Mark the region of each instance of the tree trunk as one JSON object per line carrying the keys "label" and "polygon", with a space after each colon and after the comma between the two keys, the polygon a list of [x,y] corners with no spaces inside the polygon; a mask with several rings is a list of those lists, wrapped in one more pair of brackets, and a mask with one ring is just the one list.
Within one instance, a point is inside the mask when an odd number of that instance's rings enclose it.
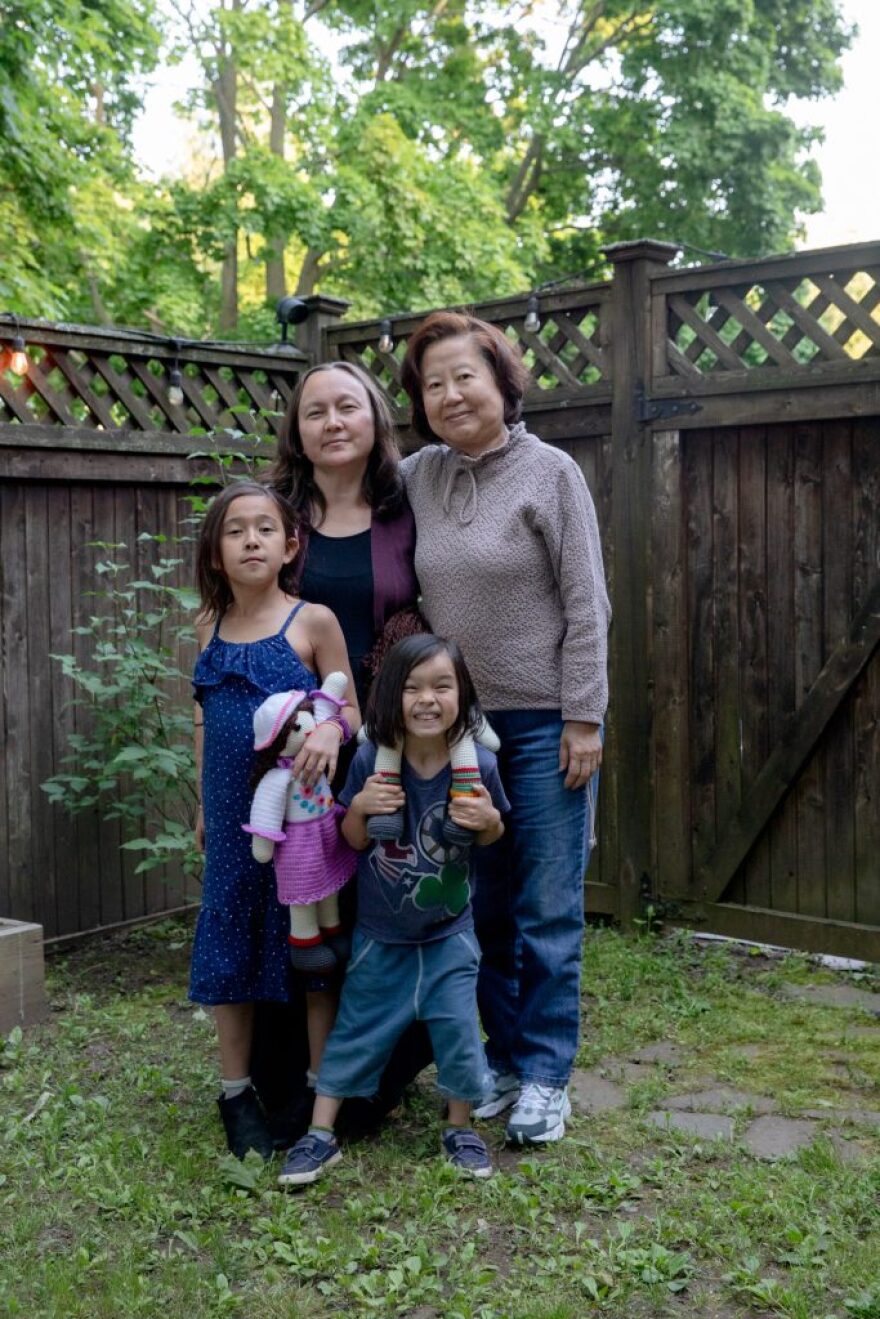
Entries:
{"label": "tree trunk", "polygon": [[[272,305],[285,296],[286,290],[284,259],[285,235],[276,231],[266,231],[266,301]],[[273,89],[273,95],[271,109],[269,145],[271,153],[281,159],[284,158],[286,119],[286,103],[285,88],[280,84],[276,84]]]}
{"label": "tree trunk", "polygon": [[[227,171],[235,158],[237,146],[236,116],[237,110],[237,69],[233,49],[224,42],[218,50],[217,72],[212,88],[217,106],[224,167]],[[225,247],[221,275],[221,302],[219,323],[220,333],[234,333],[237,327],[238,311],[238,234],[237,227]],[[241,6],[241,0],[231,0],[231,9],[238,11]]]}
{"label": "tree trunk", "polygon": [[320,272],[319,267],[323,253],[317,248],[309,248],[306,253],[302,264],[296,291],[296,296],[307,296],[313,293]]}

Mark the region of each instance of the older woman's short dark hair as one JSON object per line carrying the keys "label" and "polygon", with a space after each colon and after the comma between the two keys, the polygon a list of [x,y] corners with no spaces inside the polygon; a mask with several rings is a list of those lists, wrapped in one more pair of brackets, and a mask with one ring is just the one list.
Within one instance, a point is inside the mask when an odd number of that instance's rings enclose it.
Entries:
{"label": "older woman's short dark hair", "polygon": [[435,441],[439,439],[429,425],[423,404],[422,381],[422,362],[428,348],[447,338],[467,336],[473,339],[492,373],[504,403],[504,420],[509,426],[521,418],[523,395],[530,381],[530,375],[517,349],[496,326],[464,312],[440,311],[430,314],[410,337],[401,370],[401,381],[412,402],[413,426],[422,438]]}

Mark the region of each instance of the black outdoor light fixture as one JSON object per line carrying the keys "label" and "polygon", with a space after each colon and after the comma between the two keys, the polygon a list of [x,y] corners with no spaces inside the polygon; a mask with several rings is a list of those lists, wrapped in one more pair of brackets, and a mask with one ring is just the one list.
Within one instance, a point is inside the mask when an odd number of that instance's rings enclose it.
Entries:
{"label": "black outdoor light fixture", "polygon": [[281,326],[281,337],[282,343],[287,343],[287,329],[289,325],[297,325],[303,323],[308,317],[310,313],[310,308],[305,300],[291,294],[279,300],[276,306],[276,320]]}
{"label": "black outdoor light fixture", "polygon": [[533,292],[529,297],[527,303],[527,312],[524,321],[524,328],[526,332],[535,333],[540,329],[539,304],[539,298],[537,293]]}

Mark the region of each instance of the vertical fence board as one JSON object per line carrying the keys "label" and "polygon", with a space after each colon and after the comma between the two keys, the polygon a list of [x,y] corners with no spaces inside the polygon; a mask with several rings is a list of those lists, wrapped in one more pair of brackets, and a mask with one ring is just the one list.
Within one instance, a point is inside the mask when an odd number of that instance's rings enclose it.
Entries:
{"label": "vertical fence board", "polygon": [[[741,772],[744,788],[753,781],[769,754],[768,723],[769,692],[767,650],[767,515],[766,428],[755,427],[741,430],[739,440],[739,562],[740,567],[738,660],[740,675]],[[764,833],[742,868],[744,898],[750,904],[767,908],[771,903],[769,837]]]}
{"label": "vertical fence board", "polygon": [[[822,428],[823,513],[822,528],[822,555],[824,598],[824,659],[846,640],[855,611],[853,600],[853,523],[851,513],[851,425],[847,422],[825,423]],[[824,776],[827,871],[825,876],[827,916],[849,922],[855,918],[855,847],[853,705],[848,700],[833,720],[825,739]]]}
{"label": "vertical fence board", "polygon": [[[768,433],[767,468],[767,499],[768,667],[773,676],[775,697],[768,713],[768,729],[771,745],[779,740],[786,721],[796,709],[794,654],[794,462],[793,435],[790,427],[777,427]],[[783,799],[782,807],[770,827],[771,885],[772,905],[779,910],[797,911],[797,830],[793,799]]]}
{"label": "vertical fence board", "polygon": [[[72,646],[71,630],[74,625],[73,604],[71,598],[71,528],[70,495],[67,486],[47,485],[47,519],[53,547],[49,584],[50,606],[51,652],[58,655],[70,653]],[[78,875],[71,859],[77,856],[78,834],[76,822],[63,808],[52,806],[44,795],[41,807],[39,824],[53,840],[55,879],[55,923],[44,931],[47,937],[80,928]],[[57,773],[69,751],[68,736],[76,730],[72,683],[65,678],[58,661],[51,661],[53,760],[52,771]]]}
{"label": "vertical fence board", "polygon": [[[821,670],[823,662],[822,517],[823,484],[821,437],[818,427],[798,426],[795,430],[795,625],[796,705],[800,705]],[[804,915],[826,916],[825,869],[825,801],[823,768],[824,748],[819,748],[809,759],[796,784],[798,844],[798,911]]]}
{"label": "vertical fence board", "polygon": [[687,537],[688,559],[687,597],[689,632],[691,715],[690,731],[692,779],[691,796],[693,807],[693,844],[698,855],[706,855],[715,844],[715,709],[714,705],[715,637],[713,610],[713,579],[714,557],[712,539],[713,450],[707,434],[694,432],[688,435],[685,450],[685,470],[687,486]]}
{"label": "vertical fence board", "polygon": [[[714,697],[715,717],[715,837],[721,836],[736,814],[740,800],[740,750],[739,638],[738,633],[739,593],[738,557],[739,537],[738,512],[738,432],[731,429],[714,433],[712,440],[714,455],[712,487],[713,555],[712,613],[715,632]],[[732,900],[742,900],[742,883],[738,879],[731,893]]]}
{"label": "vertical fence board", "polygon": [[[106,838],[109,845],[112,838],[115,845],[115,874],[110,865],[111,859],[107,851],[104,855],[108,871],[108,886],[119,887],[123,919],[128,920],[143,914],[145,910],[142,877],[135,873],[139,855],[121,847],[129,833],[120,821],[114,830],[106,829]],[[120,563],[128,564],[134,571],[139,569],[135,488],[129,485],[118,485],[114,491],[114,515],[115,541],[119,547],[114,555]]]}
{"label": "vertical fence board", "polygon": [[[853,802],[855,836],[855,908],[857,921],[880,925],[880,655],[876,654],[857,686],[853,700],[854,757]],[[853,424],[852,458],[853,582],[854,608],[861,608],[880,572],[880,424],[858,421]]]}
{"label": "vertical fence board", "polygon": [[688,751],[688,714],[689,708],[686,599],[687,553],[682,500],[682,437],[678,431],[660,431],[653,436],[653,461],[654,511],[652,546],[652,668],[654,676],[653,766],[655,817],[655,873],[663,875],[664,893],[686,895],[689,886],[691,838],[690,827],[690,769]]}
{"label": "vertical fence board", "polygon": [[0,735],[4,751],[0,758],[0,842],[5,853],[0,872],[0,912],[13,911],[13,903],[8,802],[9,789],[5,749],[8,744],[8,679],[6,671],[6,656],[9,643],[8,630],[11,626],[12,597],[20,580],[19,565],[8,555],[8,544],[12,537],[15,490],[0,484],[0,664],[3,670],[0,674]]}
{"label": "vertical fence board", "polygon": [[[613,703],[606,715],[605,743],[599,793],[599,811],[598,832],[600,841],[599,854],[601,866],[598,876],[616,892],[616,881],[620,864],[618,822],[618,767],[615,753],[616,735]],[[613,599],[614,569],[613,538],[611,534],[612,482],[612,440],[610,435],[604,435],[597,442],[599,459],[596,495],[606,577],[608,584],[609,598]],[[613,670],[609,670],[609,684],[613,683]],[[611,651],[609,638],[609,656]]]}
{"label": "vertical fence board", "polygon": [[[72,591],[78,614],[84,618],[95,611],[93,563],[97,553],[89,544],[96,538],[91,487],[75,484],[71,489],[71,553]],[[70,881],[77,884],[80,896],[80,919],[83,929],[90,929],[101,924],[101,895],[99,845],[99,821],[96,814],[88,812],[77,816],[77,847],[75,856],[70,859]],[[72,636],[71,650],[80,665],[90,664],[90,648],[85,637]],[[87,735],[91,726],[88,708],[79,703],[75,713],[75,732]]]}
{"label": "vertical fence board", "polygon": [[18,567],[20,575],[16,583],[10,574],[4,577],[3,625],[4,680],[6,703],[6,732],[4,752],[6,762],[7,838],[10,902],[28,920],[35,916],[36,878],[32,866],[31,840],[32,834],[31,803],[32,769],[30,755],[30,728],[28,617],[27,608],[26,490],[20,487],[11,491],[3,509],[3,520],[0,529],[0,553],[6,565]]}
{"label": "vertical fence board", "polygon": [[27,626],[30,661],[28,665],[28,692],[30,756],[29,773],[31,837],[31,866],[34,879],[33,908],[36,920],[42,925],[52,927],[56,924],[56,876],[51,833],[40,826],[45,797],[40,786],[51,773],[53,766],[52,739],[46,734],[54,724],[51,676],[48,657],[51,648],[49,606],[50,575],[53,561],[47,541],[50,530],[45,486],[26,489]]}

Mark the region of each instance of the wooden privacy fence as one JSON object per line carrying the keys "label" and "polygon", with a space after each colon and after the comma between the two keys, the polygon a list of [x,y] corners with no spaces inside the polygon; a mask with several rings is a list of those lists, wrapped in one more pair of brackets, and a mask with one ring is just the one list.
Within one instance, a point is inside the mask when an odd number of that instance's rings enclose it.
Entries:
{"label": "wooden privacy fence", "polygon": [[[880,242],[681,270],[667,268],[675,248],[641,241],[608,248],[613,280],[540,293],[537,330],[527,330],[528,297],[502,299],[475,309],[522,345],[537,384],[527,400],[527,421],[538,434],[574,455],[598,504],[614,613],[611,640],[611,702],[600,800],[599,847],[586,883],[589,908],[629,921],[646,905],[702,928],[880,961],[880,304]],[[20,421],[0,430],[5,692],[10,648],[26,643],[32,656],[68,647],[59,633],[76,612],[76,586],[69,607],[52,605],[34,633],[7,583],[11,563],[29,591],[36,589],[20,565],[25,554],[48,567],[48,538],[39,531],[81,489],[85,471],[70,454],[95,454],[87,445],[62,452],[60,427],[34,426]],[[0,879],[0,898],[57,931],[83,927],[97,908],[103,921],[172,902],[171,890],[145,894],[113,873],[113,847],[100,849],[103,899],[84,916],[60,907],[72,826],[47,813],[37,787],[55,763],[38,732],[45,691],[63,708],[59,678],[42,662],[34,673],[20,656],[13,660],[16,777],[23,772],[43,850],[55,848],[54,882],[17,825],[16,879]],[[332,323],[337,307],[324,300],[309,329],[311,357],[363,363],[400,402],[399,371],[406,338],[422,315],[392,318],[393,349],[380,351],[381,322]],[[150,497],[134,467],[97,475],[90,478],[116,502]],[[183,439],[174,439],[174,475],[150,452],[168,520],[181,490]],[[43,757],[27,770],[23,736]],[[34,500],[33,531],[25,523],[22,500]],[[88,883],[88,861],[78,870],[81,895]],[[140,439],[125,434],[132,462]]]}

